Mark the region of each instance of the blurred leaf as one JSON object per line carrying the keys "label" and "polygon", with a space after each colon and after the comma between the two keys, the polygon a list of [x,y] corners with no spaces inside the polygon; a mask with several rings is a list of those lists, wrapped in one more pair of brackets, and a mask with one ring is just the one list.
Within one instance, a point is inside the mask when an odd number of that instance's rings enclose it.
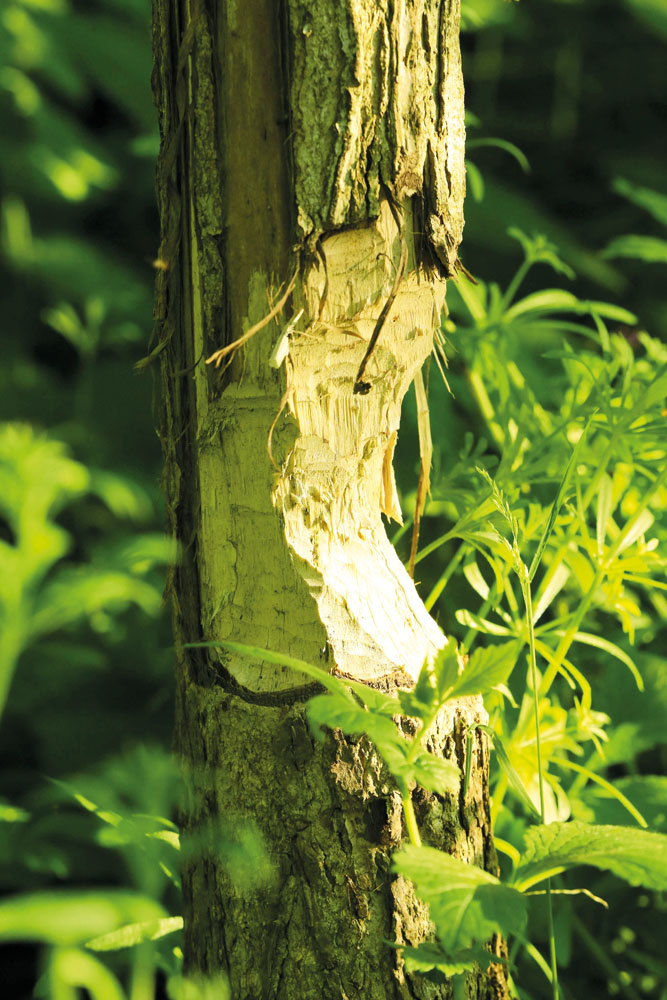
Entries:
{"label": "blurred leaf", "polygon": [[648,263],[667,263],[667,241],[656,237],[636,235],[627,235],[615,238],[605,248],[602,253],[602,257],[606,259],[621,258],[633,258],[642,260]]}
{"label": "blurred leaf", "polygon": [[146,941],[154,941],[183,928],[183,917],[177,916],[124,925],[118,929],[85,942],[85,947],[95,951],[108,951],[131,947]]}
{"label": "blurred leaf", "polygon": [[36,637],[71,624],[85,618],[91,618],[99,611],[119,612],[131,604],[137,604],[147,615],[156,615],[162,607],[162,596],[159,589],[144,581],[123,573],[101,570],[88,566],[61,570],[56,579],[43,587],[35,604],[30,629],[30,636]]}
{"label": "blurred leaf", "polygon": [[78,949],[58,947],[52,950],[46,965],[46,980],[50,985],[50,996],[55,1000],[74,1000],[78,995],[79,988],[85,989],[91,1000],[126,1000],[125,995],[116,977],[97,958]]}
{"label": "blurred leaf", "polygon": [[11,897],[0,901],[0,941],[36,941],[54,945],[66,945],[82,943],[94,936],[108,933],[127,923],[161,919],[167,916],[162,906],[154,900],[140,894],[109,888],[104,890],[76,891],[47,891]]}
{"label": "blurred leaf", "polygon": [[658,221],[667,226],[667,196],[656,191],[636,185],[623,178],[616,178],[613,183],[613,187],[616,192],[647,211]]}
{"label": "blurred leaf", "polygon": [[220,972],[209,977],[201,976],[171,977],[168,982],[168,990],[169,1000],[231,1000],[231,994],[226,977]]}

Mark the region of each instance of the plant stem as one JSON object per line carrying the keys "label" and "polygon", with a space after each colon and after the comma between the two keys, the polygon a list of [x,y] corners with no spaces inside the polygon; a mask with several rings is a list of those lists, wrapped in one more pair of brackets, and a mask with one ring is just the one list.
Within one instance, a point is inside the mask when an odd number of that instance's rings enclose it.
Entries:
{"label": "plant stem", "polygon": [[441,576],[424,602],[426,609],[430,611],[449,581],[451,576],[470,547],[468,543],[462,543],[449,563]]}
{"label": "plant stem", "polygon": [[[544,782],[541,753],[539,719],[539,695],[537,681],[537,669],[531,587],[527,568],[522,565],[521,583],[524,599],[528,631],[531,684],[533,692],[533,699],[540,807],[540,814],[542,823],[546,823],[544,792]],[[553,1000],[559,1000],[557,957],[556,950],[550,879],[546,879],[546,893],[549,935],[549,944],[552,979],[552,990]]]}
{"label": "plant stem", "polygon": [[421,847],[421,840],[414,811],[411,795],[409,790],[406,788],[401,790],[402,803],[406,826],[410,841],[414,846]]}

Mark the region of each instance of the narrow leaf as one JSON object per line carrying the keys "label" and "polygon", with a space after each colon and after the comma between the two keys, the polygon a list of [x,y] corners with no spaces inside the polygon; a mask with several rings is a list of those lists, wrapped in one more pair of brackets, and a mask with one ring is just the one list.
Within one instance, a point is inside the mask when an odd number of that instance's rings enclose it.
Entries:
{"label": "narrow leaf", "polygon": [[116,950],[137,945],[143,942],[157,940],[169,934],[182,929],[184,919],[180,916],[166,918],[125,925],[112,932],[94,938],[86,942],[85,947],[95,951],[105,951]]}
{"label": "narrow leaf", "polygon": [[551,510],[547,525],[538,545],[538,547],[529,569],[529,580],[532,582],[559,512],[564,502],[572,473],[576,466],[583,443],[586,438],[588,429],[595,414],[596,410],[589,418],[572,452],[563,476],[559,485],[558,491]]}
{"label": "narrow leaf", "polygon": [[493,745],[500,767],[504,772],[510,787],[517,797],[523,804],[529,814],[540,819],[540,813],[533,802],[518,773],[512,764],[506,749],[500,737],[488,726],[479,723],[477,727],[488,735]]}
{"label": "narrow leaf", "polygon": [[236,642],[223,640],[183,644],[187,648],[222,648],[257,660],[264,661],[287,667],[304,674],[321,684],[330,691],[348,699],[352,704],[356,703],[343,681],[321,668],[289,655]]}

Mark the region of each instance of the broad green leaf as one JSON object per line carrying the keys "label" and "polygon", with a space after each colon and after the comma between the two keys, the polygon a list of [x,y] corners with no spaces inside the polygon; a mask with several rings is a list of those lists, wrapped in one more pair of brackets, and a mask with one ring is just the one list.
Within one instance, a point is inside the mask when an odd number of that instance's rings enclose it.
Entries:
{"label": "broad green leaf", "polygon": [[460,786],[460,769],[452,761],[436,757],[425,751],[417,756],[411,763],[411,777],[426,790],[435,792],[441,795],[457,794]]}
{"label": "broad green leaf", "polygon": [[407,845],[394,855],[393,869],[413,881],[421,898],[428,903],[431,918],[435,924],[438,937],[446,953],[453,956],[462,950],[487,940],[495,933],[508,934],[522,930],[526,919],[526,904],[524,898],[515,889],[501,884],[497,878],[479,868],[467,864],[433,848]]}
{"label": "broad green leaf", "polygon": [[146,941],[154,941],[183,928],[183,917],[176,916],[125,925],[111,932],[94,938],[84,943],[86,947],[94,951],[111,951],[134,946]]}
{"label": "broad green leaf", "polygon": [[401,712],[408,716],[419,718],[428,726],[444,701],[451,697],[450,693],[457,680],[461,665],[457,644],[450,641],[438,651],[433,661],[426,660],[422,667],[414,689],[410,691],[400,691],[398,696]]}
{"label": "broad green leaf", "polygon": [[35,941],[55,945],[70,945],[84,942],[95,936],[108,933],[127,923],[161,919],[167,916],[162,906],[154,900],[142,895],[113,889],[91,891],[46,891],[10,897],[0,901],[0,941]]}
{"label": "broad green leaf", "polygon": [[407,746],[406,742],[399,734],[396,726],[392,719],[365,709],[361,706],[352,704],[336,695],[327,694],[313,697],[307,702],[307,712],[309,721],[314,728],[325,725],[333,729],[338,728],[348,735],[367,735],[379,746],[394,743]]}
{"label": "broad green leaf", "polygon": [[578,822],[562,823],[531,827],[525,834],[525,846],[521,861],[513,876],[513,883],[521,892],[547,877],[577,865],[590,865],[613,873],[633,885],[663,891],[667,888],[667,835],[630,827],[590,825]]}
{"label": "broad green leaf", "polygon": [[552,288],[554,289],[544,289],[526,296],[517,302],[505,312],[504,319],[508,323],[529,312],[572,311],[579,312],[587,311],[582,302],[572,293],[562,289]]}

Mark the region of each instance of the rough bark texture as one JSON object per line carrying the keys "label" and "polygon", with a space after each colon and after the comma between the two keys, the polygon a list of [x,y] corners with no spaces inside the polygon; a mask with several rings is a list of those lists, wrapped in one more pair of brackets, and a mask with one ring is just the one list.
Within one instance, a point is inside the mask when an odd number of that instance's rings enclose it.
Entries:
{"label": "rough bark texture", "polygon": [[[183,554],[171,581],[178,652],[178,747],[193,782],[193,802],[183,825],[194,832],[215,819],[255,820],[277,868],[274,882],[256,895],[241,894],[214,856],[193,859],[184,870],[186,965],[190,971],[228,971],[234,999],[448,997],[450,990],[404,974],[401,958],[382,939],[416,943],[429,934],[428,918],[410,886],[390,873],[390,853],[402,838],[400,806],[393,783],[367,741],[347,741],[335,733],[316,743],[305,725],[303,702],[313,688],[289,670],[213,651],[183,648],[187,642],[230,638],[297,656],[390,690],[412,682],[424,658],[445,642],[388,542],[380,514],[401,519],[391,466],[403,395],[431,348],[445,298],[442,274],[453,269],[462,224],[463,116],[456,0],[310,0],[226,0],[154,0],[155,89],[162,139],[157,186],[163,233],[155,315],[163,398],[162,430],[168,515]],[[480,734],[467,801],[413,793],[425,841],[492,870],[495,864],[488,817],[487,750]],[[293,273],[296,283],[289,312],[261,329],[220,372],[203,360],[263,319]],[[460,760],[466,726],[484,715],[474,699],[443,717],[432,750]],[[505,997],[500,966],[469,981],[469,998]],[[288,317],[299,313],[282,373],[266,363]],[[383,309],[387,318],[365,374],[370,391],[354,393],[360,361]]]}
{"label": "rough bark texture", "polygon": [[295,189],[299,226],[305,238],[374,219],[378,216],[383,187],[399,200],[418,194],[424,206],[423,219],[430,245],[448,275],[454,270],[462,231],[462,208],[465,185],[464,160],[463,92],[460,61],[458,0],[292,0],[288,0],[290,40],[290,107]]}

